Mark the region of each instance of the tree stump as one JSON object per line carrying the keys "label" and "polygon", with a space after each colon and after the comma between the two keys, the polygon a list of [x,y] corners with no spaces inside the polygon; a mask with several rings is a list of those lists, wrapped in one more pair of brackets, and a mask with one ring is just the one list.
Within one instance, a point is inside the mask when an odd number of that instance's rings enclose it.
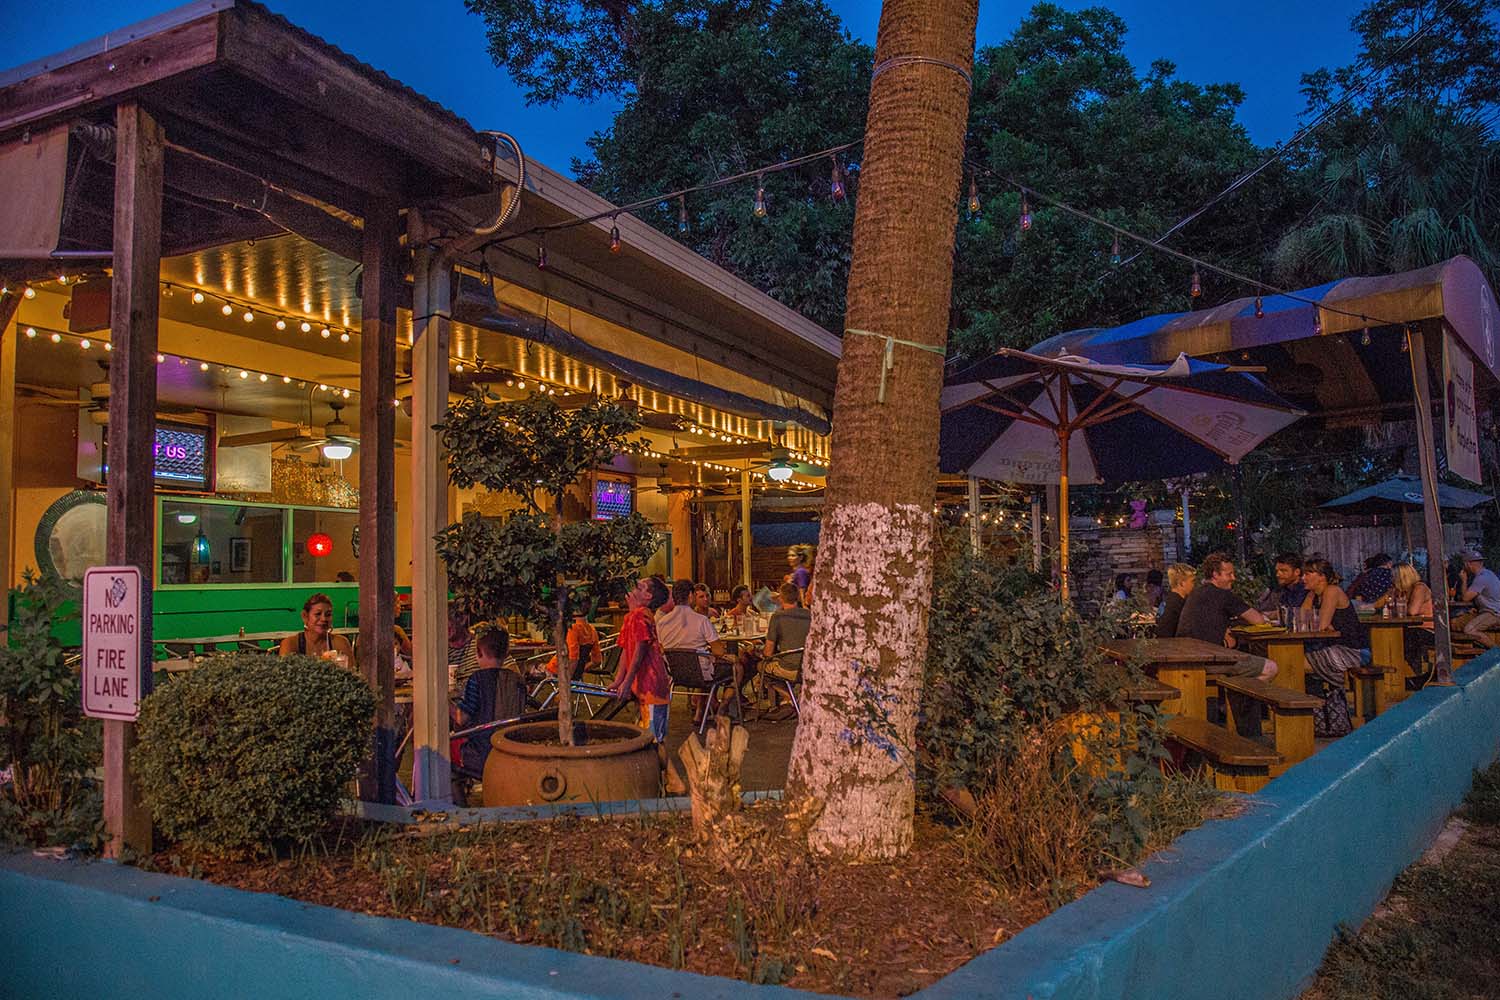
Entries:
{"label": "tree stump", "polygon": [[706,733],[706,745],[701,743],[696,735],[690,735],[679,751],[688,782],[694,833],[700,843],[720,842],[724,839],[726,819],[739,811],[741,804],[740,768],[748,743],[748,734],[743,727],[732,727],[730,719],[721,716],[716,721],[715,727]]}

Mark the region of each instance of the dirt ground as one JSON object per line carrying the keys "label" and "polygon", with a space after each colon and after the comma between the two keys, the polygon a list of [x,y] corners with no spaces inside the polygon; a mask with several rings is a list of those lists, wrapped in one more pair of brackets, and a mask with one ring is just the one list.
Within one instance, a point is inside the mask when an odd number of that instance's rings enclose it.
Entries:
{"label": "dirt ground", "polygon": [[1006,897],[975,877],[953,830],[919,819],[916,844],[908,857],[888,864],[847,865],[809,858],[786,829],[778,802],[751,806],[735,843],[705,847],[693,843],[690,819],[680,815],[499,824],[436,832],[344,825],[318,850],[293,859],[229,861],[162,853],[153,862],[161,870],[344,909],[464,928],[512,940],[817,991],[877,997],[901,996],[921,988],[1045,915],[1050,908],[1040,896]]}

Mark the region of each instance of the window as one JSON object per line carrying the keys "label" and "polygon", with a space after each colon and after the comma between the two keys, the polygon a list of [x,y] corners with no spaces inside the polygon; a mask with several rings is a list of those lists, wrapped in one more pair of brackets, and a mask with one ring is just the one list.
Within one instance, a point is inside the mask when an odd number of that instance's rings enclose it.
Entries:
{"label": "window", "polygon": [[260,584],[285,582],[283,540],[285,524],[284,508],[203,503],[186,500],[164,499],[161,504],[160,545],[161,553],[160,584]]}
{"label": "window", "polygon": [[[330,510],[293,508],[292,513],[292,583],[322,583],[355,582],[358,576],[358,512],[353,510]],[[317,534],[327,536],[327,555],[315,556],[309,551],[308,540]]]}

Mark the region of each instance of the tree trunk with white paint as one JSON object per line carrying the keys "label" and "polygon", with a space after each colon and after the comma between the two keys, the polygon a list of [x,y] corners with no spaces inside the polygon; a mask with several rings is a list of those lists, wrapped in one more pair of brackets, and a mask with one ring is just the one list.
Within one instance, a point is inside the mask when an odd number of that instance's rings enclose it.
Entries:
{"label": "tree trunk with white paint", "polygon": [[952,259],[978,0],[886,0],[880,21],[856,216],[845,335],[836,388],[831,468],[817,564],[813,621],[804,658],[805,690],[788,780],[790,813],[806,823],[809,846],[817,852],[857,859],[889,858],[905,853],[911,845],[915,791],[912,749],[927,637],[940,390],[951,292]]}

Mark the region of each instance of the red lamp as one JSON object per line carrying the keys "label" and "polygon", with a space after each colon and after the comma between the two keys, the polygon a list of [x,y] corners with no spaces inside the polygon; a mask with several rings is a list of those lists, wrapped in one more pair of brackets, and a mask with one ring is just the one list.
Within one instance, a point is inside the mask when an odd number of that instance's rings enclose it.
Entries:
{"label": "red lamp", "polygon": [[309,536],[305,543],[308,554],[315,558],[325,557],[331,554],[333,549],[333,540],[328,534],[320,532]]}

